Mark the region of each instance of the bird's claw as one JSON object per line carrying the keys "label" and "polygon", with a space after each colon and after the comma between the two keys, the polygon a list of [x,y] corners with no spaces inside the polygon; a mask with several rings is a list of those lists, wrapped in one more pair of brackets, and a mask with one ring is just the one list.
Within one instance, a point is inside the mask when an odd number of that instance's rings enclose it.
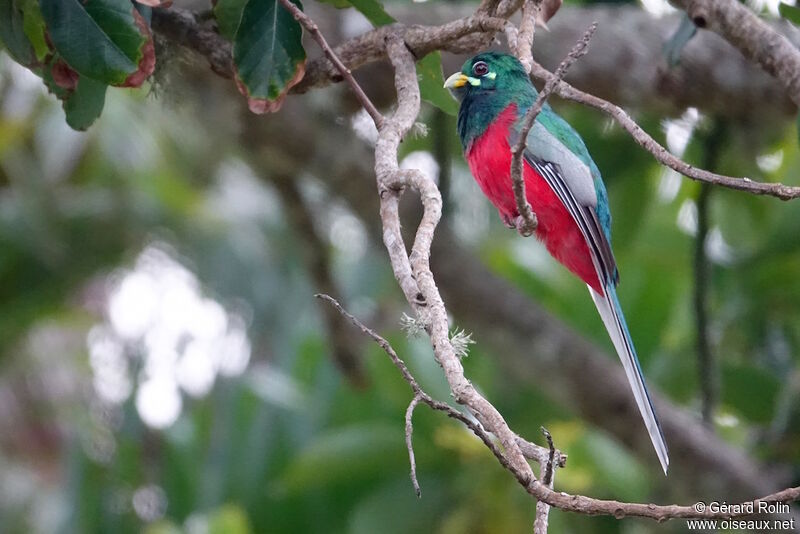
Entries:
{"label": "bird's claw", "polygon": [[514,219],[514,227],[521,237],[528,237],[534,234],[535,229],[535,225],[532,229],[528,226],[523,216],[519,215]]}
{"label": "bird's claw", "polygon": [[522,237],[528,237],[533,234],[534,230],[530,229],[521,215],[511,216],[512,215],[501,214],[502,221],[507,228],[516,230]]}

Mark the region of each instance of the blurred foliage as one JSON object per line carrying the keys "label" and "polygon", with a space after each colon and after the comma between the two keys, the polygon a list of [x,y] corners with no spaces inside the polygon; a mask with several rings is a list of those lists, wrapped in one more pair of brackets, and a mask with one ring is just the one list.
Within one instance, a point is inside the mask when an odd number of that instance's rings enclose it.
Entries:
{"label": "blurred foliage", "polygon": [[[102,118],[85,134],[66,127],[62,110],[30,75],[0,55],[0,427],[0,532],[144,532],[148,534],[290,532],[406,533],[529,532],[535,507],[482,444],[460,425],[421,406],[414,414],[414,443],[423,498],[416,499],[409,480],[402,419],[411,391],[381,350],[353,332],[370,384],[353,390],[334,368],[313,281],[304,262],[297,229],[287,226],[276,190],[248,167],[246,151],[237,145],[235,114],[195,102],[153,98],[144,92],[110,92]],[[711,345],[720,362],[721,392],[716,431],[756,459],[800,465],[800,374],[797,361],[800,345],[800,212],[795,204],[717,189],[711,201]],[[662,169],[619,128],[594,111],[555,102],[556,108],[581,132],[605,177],[614,215],[614,245],[622,277],[620,296],[650,384],[692,412],[699,411],[692,308],[692,216],[698,185]],[[108,298],[123,269],[130,269],[142,251],[155,244],[199,278],[204,294],[246,318],[253,355],[245,374],[218,378],[209,393],[194,397],[184,392],[181,416],[164,430],[147,427],[139,416],[134,392],[118,406],[98,398],[87,340],[91,328],[108,320]],[[434,117],[427,106],[422,121],[437,125],[429,136],[406,140],[403,156],[429,155],[436,139],[448,139],[452,177],[447,187],[447,221],[479,260],[611,354],[611,345],[582,286],[537,245],[508,233],[476,188],[461,157],[452,116]],[[631,456],[623,445],[494,366],[493,348],[477,339],[464,363],[468,374],[521,434],[537,438],[542,424],[569,455],[569,467],[558,474],[556,488],[622,500],[648,501],[664,481],[656,469]],[[407,339],[398,326],[404,307],[381,246],[370,241],[363,225],[327,188],[322,177],[301,176],[302,193],[319,217],[318,231],[332,252],[334,278],[348,308],[388,338],[426,389],[440,400],[451,398],[425,339]],[[800,161],[795,125],[760,133],[735,124],[717,171],[798,185]],[[552,512],[551,532],[635,532],[681,530],[681,526]],[[667,125],[643,114],[639,123],[663,141]],[[692,135],[685,156],[697,163],[703,154],[702,135]],[[129,359],[134,390],[141,384],[143,357]],[[714,118],[703,118],[693,127],[702,133]]]}

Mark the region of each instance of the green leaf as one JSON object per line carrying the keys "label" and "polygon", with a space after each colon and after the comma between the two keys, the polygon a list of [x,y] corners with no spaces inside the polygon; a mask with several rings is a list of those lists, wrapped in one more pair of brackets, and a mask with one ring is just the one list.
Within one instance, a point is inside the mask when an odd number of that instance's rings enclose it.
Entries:
{"label": "green leaf", "polygon": [[349,0],[350,4],[366,17],[373,25],[378,26],[392,24],[396,20],[386,13],[382,4],[376,0]]}
{"label": "green leaf", "polygon": [[20,5],[14,0],[0,0],[0,39],[13,59],[24,66],[30,67],[36,64],[36,54],[34,49],[25,33],[24,26],[24,15]]}
{"label": "green leaf", "polygon": [[85,130],[101,115],[104,105],[107,85],[84,76],[81,76],[74,92],[65,100],[63,105],[66,116],[66,121],[69,126],[76,130]]}
{"label": "green leaf", "polygon": [[50,52],[50,48],[46,41],[46,27],[41,12],[38,0],[18,0],[23,13],[23,27],[25,34],[28,38],[33,46],[38,60],[43,61]]}
{"label": "green leaf", "polygon": [[82,75],[70,68],[56,52],[40,70],[45,87],[61,101],[66,115],[66,123],[75,130],[86,130],[99,116],[103,110],[107,85]]}
{"label": "green leaf", "polygon": [[444,80],[442,72],[441,55],[438,51],[429,54],[421,60],[417,62],[416,66],[421,94],[421,98],[445,112],[454,116],[458,114],[458,104],[444,87]]}
{"label": "green leaf", "polygon": [[388,14],[381,3],[376,0],[320,0],[321,2],[332,6],[338,9],[353,7],[361,13],[375,26],[381,26],[393,23],[396,20]]}
{"label": "green leaf", "polygon": [[155,60],[152,36],[144,20],[128,0],[41,0],[41,9],[53,45],[67,63],[80,74],[111,85],[137,87],[153,72]]}
{"label": "green leaf", "polygon": [[[242,14],[241,20],[235,36],[233,53],[237,84],[240,91],[247,97],[250,110],[256,113],[274,112],[279,109],[288,91],[301,80],[305,72],[305,63],[306,55],[302,45],[302,29],[299,24],[288,11],[279,6],[277,0],[248,0]],[[303,8],[298,0],[292,0],[298,7]]]}
{"label": "green leaf", "polygon": [[352,7],[352,5],[349,0],[318,0],[324,4],[330,5],[338,9],[343,9],[347,8]]}
{"label": "green leaf", "polygon": [[213,8],[213,13],[217,21],[219,31],[221,35],[230,40],[234,39],[238,29],[241,19],[243,10],[247,0],[217,0]]}
{"label": "green leaf", "polygon": [[797,25],[800,25],[800,7],[782,2],[778,6],[779,13],[783,18],[788,20]]}

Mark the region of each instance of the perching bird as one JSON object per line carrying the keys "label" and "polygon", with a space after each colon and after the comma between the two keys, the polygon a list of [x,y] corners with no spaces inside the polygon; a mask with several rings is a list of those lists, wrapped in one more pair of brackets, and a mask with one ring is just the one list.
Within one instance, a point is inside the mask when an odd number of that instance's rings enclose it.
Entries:
{"label": "perching bird", "polygon": [[[545,103],[528,136],[523,157],[523,172],[527,199],[538,219],[536,235],[555,258],[585,282],[624,367],[629,383],[662,467],[666,475],[669,460],[665,440],[654,410],[616,292],[619,276],[611,245],[611,221],[606,190],[599,171],[579,134]],[[503,221],[511,228],[519,227],[520,220],[510,178],[511,148],[518,140],[524,115],[537,99],[537,92],[519,61],[510,55],[489,52],[477,55],[466,62],[461,71],[449,77],[444,84],[460,102],[458,130],[466,159],[479,186],[498,211]]]}

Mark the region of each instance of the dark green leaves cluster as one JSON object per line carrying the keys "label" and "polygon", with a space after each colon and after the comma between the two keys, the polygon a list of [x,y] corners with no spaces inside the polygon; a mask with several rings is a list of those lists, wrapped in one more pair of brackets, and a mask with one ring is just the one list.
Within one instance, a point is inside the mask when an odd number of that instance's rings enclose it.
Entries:
{"label": "dark green leaves cluster", "polygon": [[107,86],[139,87],[153,71],[155,64],[153,40],[148,25],[131,0],[42,0],[0,0],[0,39],[12,57],[41,77],[51,93],[62,100],[68,124],[77,130],[87,129],[102,112]]}
{"label": "dark green leaves cluster", "polygon": [[[153,73],[155,65],[154,45],[148,22],[151,7],[166,7],[169,1],[145,0],[0,0],[0,40],[12,58],[41,77],[49,91],[62,101],[68,124],[78,130],[85,130],[98,118],[103,109],[107,86],[138,87]],[[302,80],[305,72],[306,54],[302,44],[302,27],[277,0],[216,0],[213,11],[220,34],[232,41],[237,86],[254,113],[276,112],[291,88]],[[455,114],[458,107],[442,87],[441,56],[434,52],[421,60],[417,68],[423,99],[450,114]],[[395,21],[377,0],[320,0],[337,8],[355,8],[375,26],[390,24]],[[300,0],[291,0],[301,9]]]}
{"label": "dark green leaves cluster", "polygon": [[[273,112],[280,108],[283,99],[290,89],[300,81],[304,73],[305,55],[301,40],[302,31],[300,25],[279,4],[277,0],[217,0],[213,11],[221,34],[234,42],[233,56],[239,90],[247,97],[250,109],[255,113]],[[448,93],[444,90],[440,55],[434,52],[419,62],[417,70],[423,99],[454,116],[458,107]],[[377,0],[319,0],[338,9],[354,7],[375,26],[391,24],[395,21]],[[292,1],[302,8],[299,0]]]}

